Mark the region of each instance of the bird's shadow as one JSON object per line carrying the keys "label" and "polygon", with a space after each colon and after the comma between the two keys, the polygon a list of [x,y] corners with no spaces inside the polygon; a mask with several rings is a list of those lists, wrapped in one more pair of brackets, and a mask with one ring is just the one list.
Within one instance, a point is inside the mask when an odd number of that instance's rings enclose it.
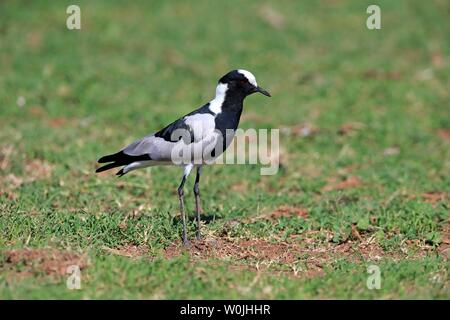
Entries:
{"label": "bird's shadow", "polygon": [[205,223],[206,224],[208,224],[216,220],[221,219],[221,218],[214,214],[204,214],[206,215],[201,215],[201,221]]}
{"label": "bird's shadow", "polygon": [[[215,221],[216,220],[220,220],[221,218],[220,216],[213,214],[201,214],[200,219],[201,217],[201,222],[205,224],[208,224]],[[176,217],[173,220],[172,225],[177,225],[181,223],[182,223],[182,219],[181,215]],[[187,219],[190,221],[195,221],[195,213],[191,214],[192,213],[188,214],[187,215]]]}

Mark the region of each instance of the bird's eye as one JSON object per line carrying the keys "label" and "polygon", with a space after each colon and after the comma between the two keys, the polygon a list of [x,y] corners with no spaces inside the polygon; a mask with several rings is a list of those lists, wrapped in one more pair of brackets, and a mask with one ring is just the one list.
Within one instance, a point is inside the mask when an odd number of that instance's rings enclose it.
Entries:
{"label": "bird's eye", "polygon": [[249,81],[245,79],[246,80],[240,80],[240,84],[245,84]]}

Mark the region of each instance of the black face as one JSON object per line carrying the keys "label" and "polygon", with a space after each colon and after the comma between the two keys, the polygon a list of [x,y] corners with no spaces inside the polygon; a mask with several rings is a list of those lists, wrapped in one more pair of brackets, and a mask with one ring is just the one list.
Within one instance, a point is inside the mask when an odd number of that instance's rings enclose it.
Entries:
{"label": "black face", "polygon": [[228,73],[222,77],[219,81],[219,83],[228,84],[228,90],[238,93],[241,93],[244,97],[252,94],[258,92],[269,97],[272,96],[267,91],[258,86],[254,86],[244,74],[241,73],[237,70],[233,70]]}

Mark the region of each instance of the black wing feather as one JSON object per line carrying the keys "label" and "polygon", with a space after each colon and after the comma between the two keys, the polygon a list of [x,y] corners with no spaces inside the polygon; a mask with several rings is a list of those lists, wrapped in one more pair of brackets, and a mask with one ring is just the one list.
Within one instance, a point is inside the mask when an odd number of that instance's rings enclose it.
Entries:
{"label": "black wing feather", "polygon": [[97,173],[117,167],[127,165],[136,161],[140,161],[151,160],[151,157],[147,154],[136,156],[134,156],[126,154],[122,151],[121,151],[114,154],[108,155],[102,157],[98,160],[98,164],[99,163],[113,162],[96,169],[96,173]]}

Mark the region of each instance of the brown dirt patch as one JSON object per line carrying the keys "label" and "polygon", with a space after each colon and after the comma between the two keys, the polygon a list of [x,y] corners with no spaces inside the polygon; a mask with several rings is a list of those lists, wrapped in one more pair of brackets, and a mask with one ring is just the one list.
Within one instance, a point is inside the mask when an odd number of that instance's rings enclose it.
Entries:
{"label": "brown dirt patch", "polygon": [[407,258],[410,253],[414,251],[414,257],[423,256],[429,250],[433,250],[431,246],[422,247],[415,243],[404,243],[398,252],[386,252],[378,245],[373,237],[360,237],[361,241],[348,240],[339,244],[317,238],[318,231],[311,231],[304,234],[292,236],[286,241],[279,240],[275,242],[263,239],[235,239],[224,237],[215,237],[211,236],[201,241],[193,241],[187,249],[178,242],[168,246],[165,250],[165,256],[170,259],[187,252],[192,260],[204,260],[212,258],[234,262],[234,265],[249,269],[255,269],[266,268],[272,271],[286,272],[295,276],[316,276],[322,274],[325,267],[338,260],[344,258],[354,262],[377,261],[387,257],[398,260]]}
{"label": "brown dirt patch", "polygon": [[[7,199],[12,200],[17,199],[18,195],[13,190],[19,188],[22,184],[51,177],[53,166],[44,160],[36,159],[25,161],[24,172],[24,176],[18,176],[13,173],[10,173],[4,176],[0,176],[0,195],[5,195]],[[14,151],[4,151],[10,149],[2,149],[0,152],[0,169],[5,169],[9,164],[9,156]]]}
{"label": "brown dirt patch", "polygon": [[308,212],[306,209],[302,208],[283,205],[274,210],[271,214],[272,219],[273,218],[286,217],[295,216],[305,218],[309,217],[308,216]]}
{"label": "brown dirt patch", "polygon": [[5,176],[0,176],[0,195],[5,195],[7,199],[12,200],[17,199],[18,197],[16,193],[13,190],[18,187],[22,185],[23,181],[23,179],[11,173]]}
{"label": "brown dirt patch", "polygon": [[52,172],[53,168],[49,163],[43,160],[38,159],[34,159],[28,162],[27,162],[24,169],[27,176],[26,179],[28,181],[32,181],[36,180],[43,179],[50,177]]}
{"label": "brown dirt patch", "polygon": [[448,142],[450,141],[450,130],[444,129],[439,129],[438,131],[437,129],[437,134],[443,141]]}
{"label": "brown dirt patch", "polygon": [[447,219],[444,224],[442,228],[442,241],[438,248],[439,253],[443,256],[447,258],[450,252],[450,219]]}
{"label": "brown dirt patch", "polygon": [[230,186],[233,191],[240,192],[247,191],[249,186],[247,181],[241,181],[234,184]]}
{"label": "brown dirt patch", "polygon": [[450,198],[450,195],[444,192],[428,192],[426,193],[425,193],[421,196],[426,200],[424,201],[430,203],[434,204],[439,202],[444,201],[449,198]]}
{"label": "brown dirt patch", "polygon": [[45,115],[45,110],[40,106],[33,106],[28,109],[28,111],[29,113],[37,117],[41,117],[41,116]]}
{"label": "brown dirt patch", "polygon": [[13,153],[14,149],[13,146],[9,145],[5,145],[7,146],[2,146],[0,149],[0,168],[1,170],[5,170],[9,165],[10,161],[10,158]]}
{"label": "brown dirt patch", "polygon": [[43,40],[42,34],[39,32],[31,31],[33,32],[28,33],[26,37],[26,43],[29,48],[35,50],[37,50],[41,48]]}
{"label": "brown dirt patch", "polygon": [[4,271],[9,270],[15,274],[21,276],[30,276],[37,273],[43,273],[47,275],[52,275],[61,276],[65,275],[69,266],[76,265],[82,270],[88,266],[87,256],[72,252],[53,249],[15,249],[13,250],[6,250],[1,252],[4,257],[3,261],[0,261],[0,270]]}
{"label": "brown dirt patch", "polygon": [[351,188],[356,188],[362,185],[362,182],[360,178],[356,176],[350,176],[345,179],[345,180],[341,181],[337,181],[337,179],[333,178],[328,180],[328,184],[323,187],[322,190],[324,191],[341,190]]}
{"label": "brown dirt patch", "polygon": [[68,125],[72,125],[76,124],[76,119],[70,118],[52,118],[47,120],[48,126],[51,128],[57,128],[64,127]]}
{"label": "brown dirt patch", "polygon": [[53,128],[57,128],[65,126],[69,124],[70,123],[70,119],[64,118],[52,118],[47,121],[49,126],[49,127]]}
{"label": "brown dirt patch", "polygon": [[23,183],[23,179],[11,173],[2,178],[2,184],[4,184],[14,189],[15,188],[19,187]]}
{"label": "brown dirt patch", "polygon": [[431,61],[432,65],[438,69],[440,69],[444,68],[446,64],[444,55],[440,52],[433,52],[431,55]]}
{"label": "brown dirt patch", "polygon": [[229,238],[211,237],[201,241],[193,241],[188,249],[179,243],[174,243],[165,249],[165,253],[168,258],[172,258],[178,256],[187,250],[192,258],[197,258],[201,259],[213,257],[226,260],[271,260],[278,263],[291,263],[295,261],[294,249],[293,245],[285,242],[273,243],[260,239],[244,240],[234,240]]}
{"label": "brown dirt patch", "polygon": [[366,126],[365,124],[357,122],[353,122],[355,123],[348,123],[341,125],[341,126],[338,130],[338,134],[343,136],[348,135],[350,135],[365,128]]}

